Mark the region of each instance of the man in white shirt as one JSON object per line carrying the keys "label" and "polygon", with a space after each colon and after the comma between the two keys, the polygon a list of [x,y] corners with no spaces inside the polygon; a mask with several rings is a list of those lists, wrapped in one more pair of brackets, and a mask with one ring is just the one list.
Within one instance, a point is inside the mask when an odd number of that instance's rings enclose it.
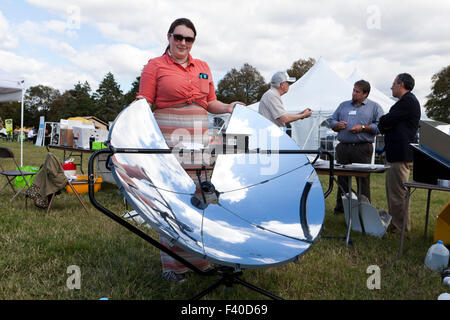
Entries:
{"label": "man in white shirt", "polygon": [[296,79],[288,76],[287,72],[279,71],[272,76],[271,83],[271,87],[262,97],[259,104],[259,108],[258,112],[265,117],[270,120],[279,127],[284,127],[291,122],[309,117],[312,113],[311,109],[308,108],[297,114],[287,114],[282,102],[281,96],[288,92],[290,84],[296,81]]}

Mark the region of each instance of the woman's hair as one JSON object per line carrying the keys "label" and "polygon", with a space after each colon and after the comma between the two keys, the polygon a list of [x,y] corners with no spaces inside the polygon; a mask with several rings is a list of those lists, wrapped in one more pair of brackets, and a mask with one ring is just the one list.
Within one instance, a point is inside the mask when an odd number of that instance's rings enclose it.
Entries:
{"label": "woman's hair", "polygon": [[[183,25],[190,29],[194,32],[194,39],[197,35],[196,30],[194,25],[189,19],[185,18],[179,18],[172,22],[172,23],[169,28],[168,33],[169,34],[173,33],[176,27],[182,25]],[[164,53],[168,52],[167,51],[170,47],[170,45],[168,45]]]}

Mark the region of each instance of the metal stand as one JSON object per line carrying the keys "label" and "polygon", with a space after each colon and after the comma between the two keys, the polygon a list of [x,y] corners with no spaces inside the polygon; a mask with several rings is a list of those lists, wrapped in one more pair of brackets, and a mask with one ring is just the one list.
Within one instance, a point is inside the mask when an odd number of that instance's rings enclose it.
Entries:
{"label": "metal stand", "polygon": [[[346,238],[346,247],[348,248],[349,243],[350,239],[350,235],[352,226],[352,207],[351,203],[352,197],[352,189],[351,185],[352,181],[352,176],[348,176],[348,210],[349,214],[348,227]],[[365,230],[364,225],[361,214],[361,184],[360,177],[355,177],[358,181],[357,185],[358,201],[358,216],[363,236],[364,234],[365,236]]]}
{"label": "metal stand", "polygon": [[[425,242],[427,235],[428,220],[429,214],[430,203],[431,193],[432,189],[428,189],[427,197],[426,214],[425,223],[424,235],[423,237]],[[409,197],[408,200],[406,203],[407,207],[409,204]],[[410,193],[410,189],[408,187],[408,194]]]}
{"label": "metal stand", "polygon": [[225,285],[229,290],[235,284],[240,284],[252,290],[261,294],[274,300],[283,300],[282,298],[275,295],[265,290],[243,280],[239,278],[242,274],[242,271],[236,271],[232,268],[225,268],[218,272],[222,272],[222,278],[218,281],[192,298],[192,300],[198,300],[217,288],[222,285]]}
{"label": "metal stand", "polygon": [[405,211],[403,216],[403,220],[400,238],[400,243],[397,257],[397,261],[401,259],[403,252],[404,235],[405,233],[407,220],[409,217],[408,209],[410,200],[411,193],[411,188],[418,189],[427,189],[427,202],[426,209],[425,226],[424,233],[423,237],[425,242],[427,235],[427,231],[429,214],[431,193],[432,190],[445,191],[450,191],[450,188],[437,185],[423,183],[412,181],[403,183],[407,190],[404,207],[405,207]]}
{"label": "metal stand", "polygon": [[[343,188],[335,178],[334,180],[337,186],[344,196],[350,203],[351,199],[351,177],[356,177],[358,184],[358,190],[354,193],[357,193],[358,203],[358,218],[360,222],[362,234],[365,235],[366,231],[362,219],[361,190],[360,186],[361,184],[361,179],[364,178],[369,177],[371,173],[381,173],[385,171],[388,167],[385,166],[377,168],[360,168],[341,167],[339,166],[335,168],[336,176],[347,176],[348,182],[348,191],[343,189]],[[354,223],[351,213],[351,205],[347,206],[350,215],[348,222],[348,227],[346,233],[344,237],[328,236],[320,236],[323,238],[333,238],[344,239],[346,242],[346,247],[352,246],[351,237],[351,224]],[[323,165],[319,164],[314,166],[318,174],[329,174],[329,169]]]}
{"label": "metal stand", "polygon": [[352,177],[350,175],[348,178],[348,191],[347,195],[348,203],[348,210],[349,214],[348,221],[348,228],[346,236],[346,247],[348,248],[350,238],[352,223],[352,206],[351,202],[352,198],[352,193],[351,182]]}
{"label": "metal stand", "polygon": [[[336,239],[345,240],[346,244],[346,248],[354,249],[353,248],[353,242],[350,237],[351,233],[351,222],[352,222],[351,218],[351,214],[350,214],[349,219],[348,228],[345,236],[323,236],[322,234],[321,238],[326,239]],[[334,182],[336,182],[337,188],[341,190],[342,194],[349,199],[349,203],[348,208],[350,213],[351,211],[351,206],[350,199],[345,195],[347,194],[351,194],[353,191],[351,187],[351,175],[347,178],[349,179],[348,188],[348,193],[346,193],[342,186],[338,183],[337,179],[333,177]]]}

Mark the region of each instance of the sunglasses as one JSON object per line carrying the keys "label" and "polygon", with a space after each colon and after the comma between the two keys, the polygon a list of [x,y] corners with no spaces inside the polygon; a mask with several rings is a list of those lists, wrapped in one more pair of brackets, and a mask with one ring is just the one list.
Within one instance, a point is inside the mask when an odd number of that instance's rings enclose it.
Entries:
{"label": "sunglasses", "polygon": [[181,35],[172,33],[171,34],[175,40],[180,42],[184,40],[185,40],[186,43],[193,43],[195,39],[194,37],[185,37]]}

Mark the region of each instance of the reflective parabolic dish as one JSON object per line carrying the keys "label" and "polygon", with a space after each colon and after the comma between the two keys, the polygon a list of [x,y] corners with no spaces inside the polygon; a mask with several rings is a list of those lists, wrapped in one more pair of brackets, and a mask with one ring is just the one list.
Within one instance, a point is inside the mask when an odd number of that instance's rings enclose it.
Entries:
{"label": "reflective parabolic dish", "polygon": [[[314,168],[304,154],[289,154],[248,152],[233,154],[217,154],[211,180],[219,198],[202,210],[190,203],[196,191],[196,185],[180,164],[174,154],[115,153],[111,158],[113,176],[126,198],[136,211],[150,226],[171,239],[181,248],[217,264],[243,268],[263,268],[280,265],[295,260],[310,248],[319,235],[324,220],[325,204],[322,187]],[[141,99],[131,104],[119,114],[110,130],[110,145],[115,148],[140,149],[169,149],[145,99]],[[273,123],[257,113],[243,106],[237,105],[231,116],[226,130],[227,134],[249,134],[249,150],[300,150],[296,143]]]}

